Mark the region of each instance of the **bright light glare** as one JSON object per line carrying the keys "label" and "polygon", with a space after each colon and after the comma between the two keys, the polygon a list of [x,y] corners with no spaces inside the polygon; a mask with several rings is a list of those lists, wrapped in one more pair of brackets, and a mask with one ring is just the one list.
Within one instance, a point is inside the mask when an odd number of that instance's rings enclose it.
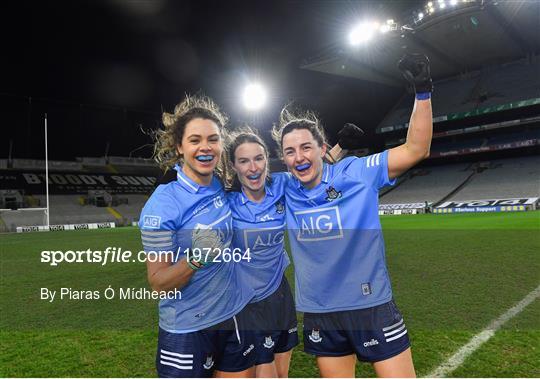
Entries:
{"label": "bright light glare", "polygon": [[431,1],[427,3],[427,6],[431,8],[432,6],[433,8],[433,4]]}
{"label": "bright light glare", "polygon": [[457,5],[458,1],[456,0],[451,0],[450,3],[450,5],[455,6]]}
{"label": "bright light glare", "polygon": [[384,25],[381,25],[379,30],[380,30],[381,33],[388,33],[386,32],[390,31],[390,25],[386,24],[382,24]]}
{"label": "bright light glare", "polygon": [[440,8],[440,9],[444,9],[446,6],[447,5],[443,2],[442,2],[439,4]]}
{"label": "bright light glare", "polygon": [[365,22],[367,23],[362,23],[358,25],[352,29],[349,35],[349,42],[354,46],[364,43],[368,41],[372,38],[375,31],[379,29],[379,24],[375,22]]}
{"label": "bright light glare", "polygon": [[257,110],[261,109],[264,105],[266,101],[266,92],[261,84],[254,83],[246,86],[243,93],[243,102],[245,107],[249,110]]}
{"label": "bright light glare", "polygon": [[418,20],[422,20],[424,16],[424,13],[420,12],[418,15]]}

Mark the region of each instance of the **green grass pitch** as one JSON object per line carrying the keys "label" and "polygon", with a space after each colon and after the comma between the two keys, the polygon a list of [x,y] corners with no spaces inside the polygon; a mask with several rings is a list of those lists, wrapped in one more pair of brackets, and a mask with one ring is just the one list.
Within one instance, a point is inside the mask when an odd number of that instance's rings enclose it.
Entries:
{"label": "green grass pitch", "polygon": [[[108,287],[147,287],[145,265],[140,263],[112,264],[101,266],[94,264],[65,264],[53,267],[40,262],[40,251],[45,250],[96,250],[111,246],[136,251],[141,249],[139,231],[133,227],[106,230],[56,232],[0,235],[0,377],[92,377],[155,376],[154,364],[157,334],[157,302],[153,300],[64,300],[51,303],[40,299],[40,287],[57,289],[61,287],[102,291]],[[427,375],[489,323],[519,301],[540,284],[540,212],[508,213],[395,216],[382,217],[387,250],[387,260],[396,301],[404,316],[412,343],[413,355],[418,376]],[[504,325],[493,337],[470,356],[451,376],[464,377],[540,377],[540,301],[536,300],[521,313]],[[310,377],[319,375],[314,358],[303,353],[301,345],[293,352],[290,377]],[[369,364],[358,363],[356,376],[375,376]],[[292,284],[292,267],[286,272]]]}

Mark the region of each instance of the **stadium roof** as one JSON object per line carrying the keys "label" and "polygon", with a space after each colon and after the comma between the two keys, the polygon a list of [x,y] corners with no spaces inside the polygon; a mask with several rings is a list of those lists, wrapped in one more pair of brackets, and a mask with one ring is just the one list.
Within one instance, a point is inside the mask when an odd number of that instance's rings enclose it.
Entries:
{"label": "stadium roof", "polygon": [[[455,7],[447,6],[443,9],[436,9],[433,14],[423,13],[420,21],[418,16],[395,21],[398,25],[395,31],[382,35],[378,35],[369,43],[360,47],[348,46],[345,42],[332,46],[312,57],[304,60],[301,68],[399,87],[404,86],[401,76],[396,67],[396,63],[404,52],[422,52],[430,57],[433,79],[441,79],[478,69],[484,66],[512,61],[540,51],[540,1],[472,1],[464,3],[457,2]],[[441,1],[432,1],[433,7],[440,5]],[[424,8],[418,8],[419,13]]]}

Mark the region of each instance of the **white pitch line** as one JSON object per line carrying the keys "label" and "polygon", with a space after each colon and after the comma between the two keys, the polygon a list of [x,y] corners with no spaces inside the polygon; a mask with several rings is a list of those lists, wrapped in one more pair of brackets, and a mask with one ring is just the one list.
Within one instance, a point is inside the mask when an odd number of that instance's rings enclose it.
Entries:
{"label": "white pitch line", "polygon": [[469,356],[483,344],[490,339],[501,326],[518,314],[538,297],[540,297],[540,285],[527,295],[517,304],[508,310],[498,318],[494,320],[483,330],[472,338],[467,344],[463,346],[445,362],[430,373],[427,377],[444,377],[460,366],[465,360]]}

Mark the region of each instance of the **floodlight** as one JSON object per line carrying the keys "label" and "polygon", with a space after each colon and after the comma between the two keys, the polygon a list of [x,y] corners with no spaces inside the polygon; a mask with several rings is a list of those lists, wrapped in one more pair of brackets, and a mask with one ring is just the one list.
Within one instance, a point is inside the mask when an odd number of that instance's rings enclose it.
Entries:
{"label": "floodlight", "polygon": [[373,37],[374,31],[379,29],[379,24],[375,22],[366,22],[359,24],[353,28],[349,34],[349,42],[354,46],[364,43],[368,41]]}
{"label": "floodlight", "polygon": [[249,110],[253,111],[258,110],[262,108],[266,101],[266,92],[262,85],[258,83],[253,83],[246,86],[243,93],[243,102],[245,107]]}
{"label": "floodlight", "polygon": [[424,13],[420,12],[419,14],[418,12],[418,20],[422,20],[424,16]]}

